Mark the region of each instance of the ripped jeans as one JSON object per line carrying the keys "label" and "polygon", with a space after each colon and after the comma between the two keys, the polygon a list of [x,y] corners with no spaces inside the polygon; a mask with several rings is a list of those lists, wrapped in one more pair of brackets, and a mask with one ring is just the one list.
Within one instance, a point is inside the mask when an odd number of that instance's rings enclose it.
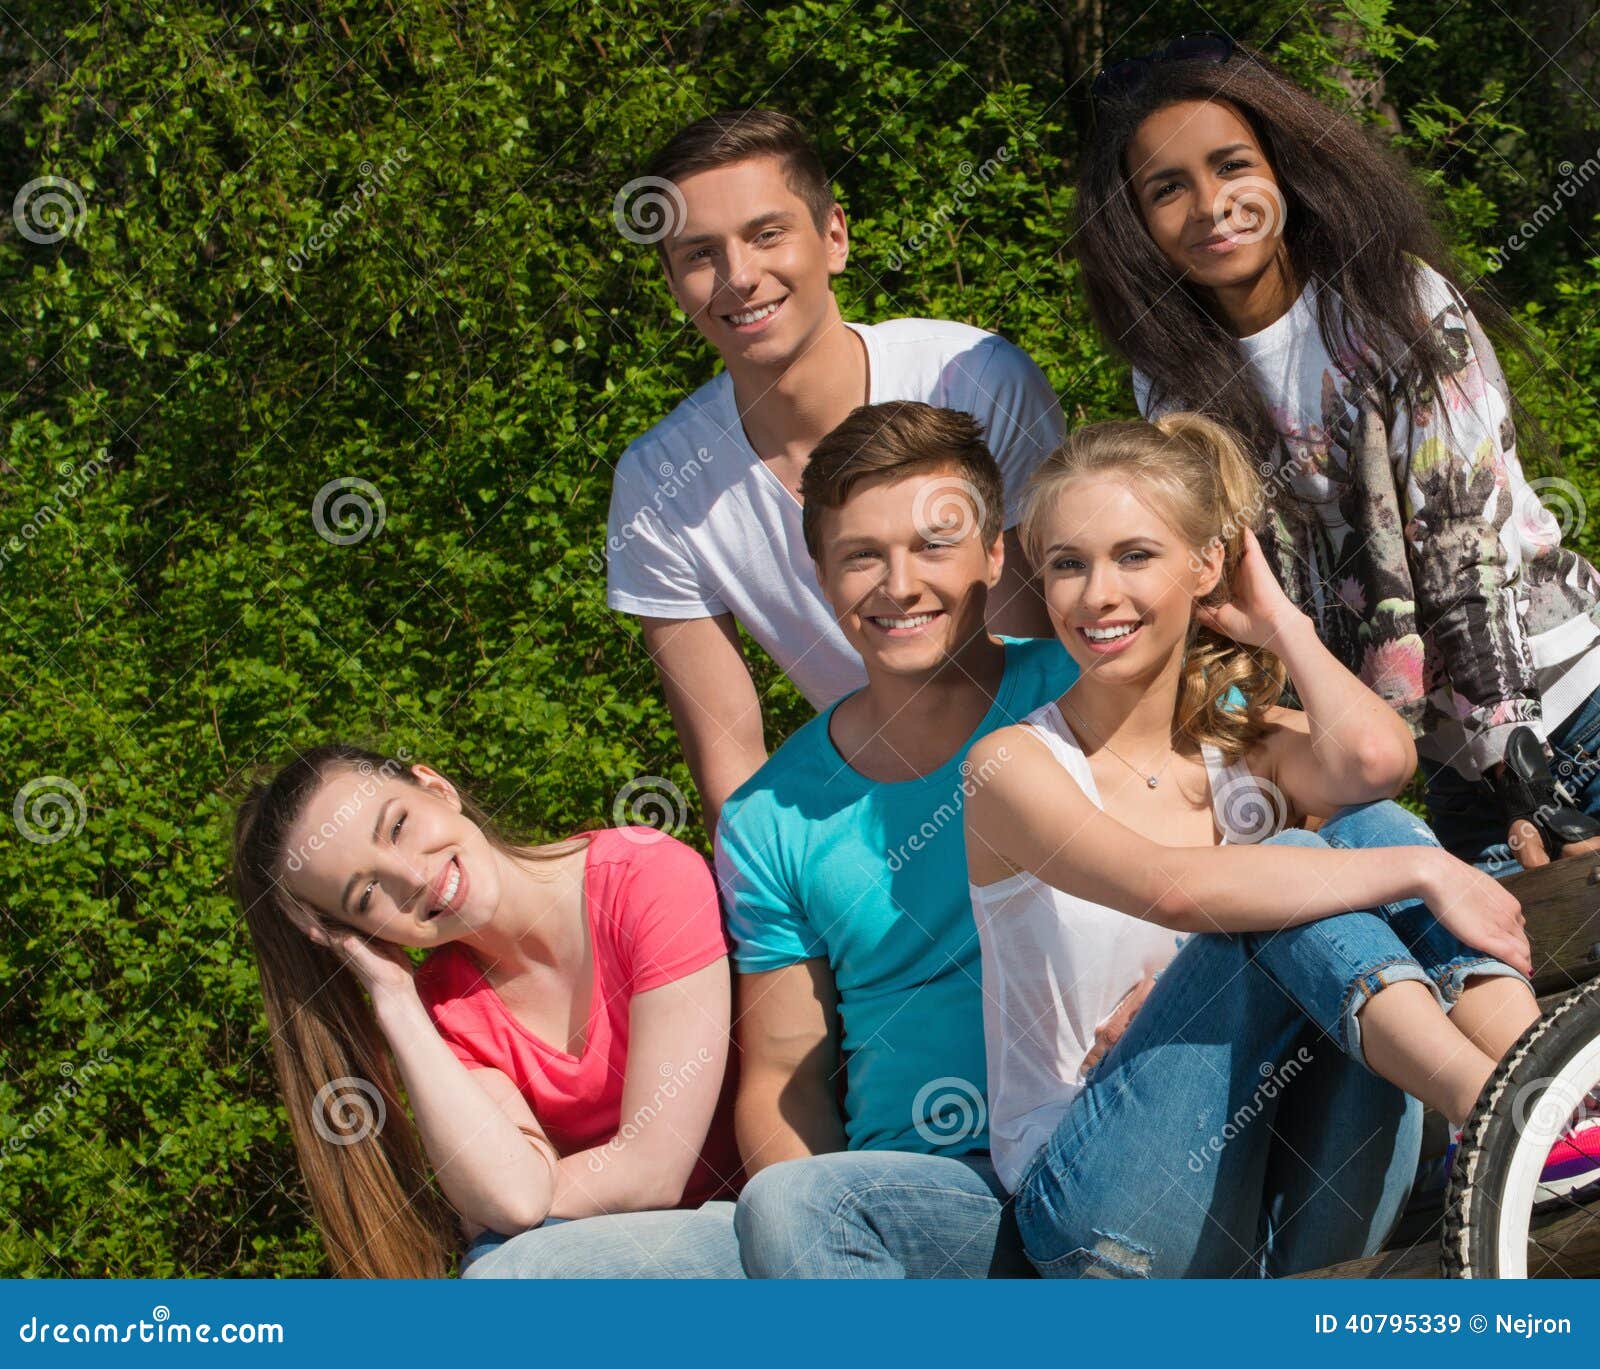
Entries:
{"label": "ripped jeans", "polygon": [[[1103,1058],[1018,1183],[1015,1215],[1028,1257],[1045,1277],[1268,1277],[1296,1273],[1378,1252],[1403,1208],[1415,1174],[1420,1142],[1421,1104],[1366,1069],[1356,1014],[1379,988],[1404,979],[1424,982],[1448,1012],[1469,976],[1518,975],[1513,968],[1464,946],[1415,899],[1323,919],[1272,933],[1193,935],[1167,967],[1121,1039]],[[1296,828],[1269,839],[1274,843],[1366,848],[1436,843],[1428,827],[1394,803],[1347,808],[1314,834]]]}

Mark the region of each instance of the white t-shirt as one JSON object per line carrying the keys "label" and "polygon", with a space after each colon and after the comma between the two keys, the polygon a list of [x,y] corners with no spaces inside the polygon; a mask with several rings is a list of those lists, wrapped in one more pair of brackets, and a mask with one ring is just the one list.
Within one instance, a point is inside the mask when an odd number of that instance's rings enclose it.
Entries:
{"label": "white t-shirt", "polygon": [[[1047,1141],[1085,1082],[1083,1062],[1094,1044],[1094,1034],[1144,976],[1157,976],[1173,958],[1187,937],[1153,923],[1066,893],[1024,871],[988,885],[969,884],[980,947],[987,1065],[991,1156],[1000,1181],[1012,1193],[1038,1148]],[[1254,844],[1276,833],[1285,815],[1242,763],[1226,764],[1215,747],[1201,747],[1210,779],[1212,805],[1225,844]],[[1030,713],[1024,721],[1096,805],[1102,807],[1087,759],[1053,700]]]}
{"label": "white t-shirt", "polygon": [[[614,609],[643,616],[680,619],[732,613],[818,710],[866,683],[865,667],[842,633],[822,593],[802,534],[801,504],[751,448],[737,410],[731,378],[724,370],[626,449],[616,467],[608,523],[608,604]],[[958,322],[907,318],[871,325],[848,323],[865,344],[869,368],[869,403],[909,399],[966,412],[978,422],[1000,467],[1006,492],[1005,528],[1016,523],[1021,490],[1028,476],[1061,440],[1064,426],[1058,399],[1038,367],[1020,348],[998,336]]]}

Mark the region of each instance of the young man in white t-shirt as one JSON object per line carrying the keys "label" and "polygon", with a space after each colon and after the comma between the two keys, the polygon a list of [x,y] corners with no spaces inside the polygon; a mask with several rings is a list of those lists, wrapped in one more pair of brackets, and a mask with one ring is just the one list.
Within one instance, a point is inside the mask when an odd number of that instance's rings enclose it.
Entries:
{"label": "young man in white t-shirt", "polygon": [[1012,528],[1025,478],[1063,436],[1058,399],[1037,366],[1015,345],[969,325],[917,318],[865,325],[844,322],[830,283],[849,255],[846,221],[815,150],[796,121],[772,110],[712,115],[683,129],[652,160],[642,181],[668,209],[658,232],[628,235],[657,243],[672,297],[719,354],[725,369],[627,448],[616,466],[608,528],[608,604],[638,616],[702,802],[704,822],[713,829],[725,799],[767,760],[760,705],[740,644],[737,622],[770,654],[813,706],[820,709],[867,681],[860,657],[844,638],[817,583],[801,530],[800,478],[815,444],[860,405],[904,398],[971,413],[984,431],[1005,480],[1006,576],[991,598],[990,627],[1009,636],[1049,636],[1051,628]]}

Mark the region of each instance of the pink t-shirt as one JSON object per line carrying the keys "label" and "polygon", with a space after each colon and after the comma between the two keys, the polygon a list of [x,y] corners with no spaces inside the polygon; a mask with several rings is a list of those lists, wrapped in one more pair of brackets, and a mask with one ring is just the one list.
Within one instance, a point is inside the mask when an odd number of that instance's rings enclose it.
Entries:
{"label": "pink t-shirt", "polygon": [[[684,843],[650,827],[590,831],[585,858],[584,892],[593,949],[594,985],[583,1049],[577,1057],[540,1040],[519,1023],[485,978],[472,952],[455,943],[430,954],[416,978],[422,1001],[446,1043],[468,1068],[495,1067],[513,1080],[559,1153],[565,1155],[608,1143],[622,1127],[621,1104],[628,1052],[631,997],[688,975],[728,954],[715,885],[704,857]],[[684,1207],[736,1192],[742,1176],[733,1129],[734,1059],[730,1056],[723,1090],[700,1160],[684,1193]]]}

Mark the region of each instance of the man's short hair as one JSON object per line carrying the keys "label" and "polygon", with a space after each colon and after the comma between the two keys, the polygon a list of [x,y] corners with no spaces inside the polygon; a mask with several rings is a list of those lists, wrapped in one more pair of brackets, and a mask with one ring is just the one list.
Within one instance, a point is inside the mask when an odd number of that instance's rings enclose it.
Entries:
{"label": "man's short hair", "polygon": [[756,157],[771,156],[781,157],[788,186],[805,203],[818,231],[823,232],[836,200],[819,155],[802,125],[790,115],[764,107],[713,113],[680,129],[646,164],[643,175],[675,182],[690,175]]}
{"label": "man's short hair", "polygon": [[[857,407],[815,446],[800,481],[804,538],[812,560],[820,561],[822,516],[825,510],[841,508],[857,483],[866,478],[900,478],[936,470],[950,470],[965,486],[964,493],[972,499],[985,548],[1000,534],[1003,509],[1003,479],[979,425],[969,414],[916,401],[898,400]],[[972,515],[950,511],[942,494],[927,510],[930,531],[952,524],[969,527]]]}

